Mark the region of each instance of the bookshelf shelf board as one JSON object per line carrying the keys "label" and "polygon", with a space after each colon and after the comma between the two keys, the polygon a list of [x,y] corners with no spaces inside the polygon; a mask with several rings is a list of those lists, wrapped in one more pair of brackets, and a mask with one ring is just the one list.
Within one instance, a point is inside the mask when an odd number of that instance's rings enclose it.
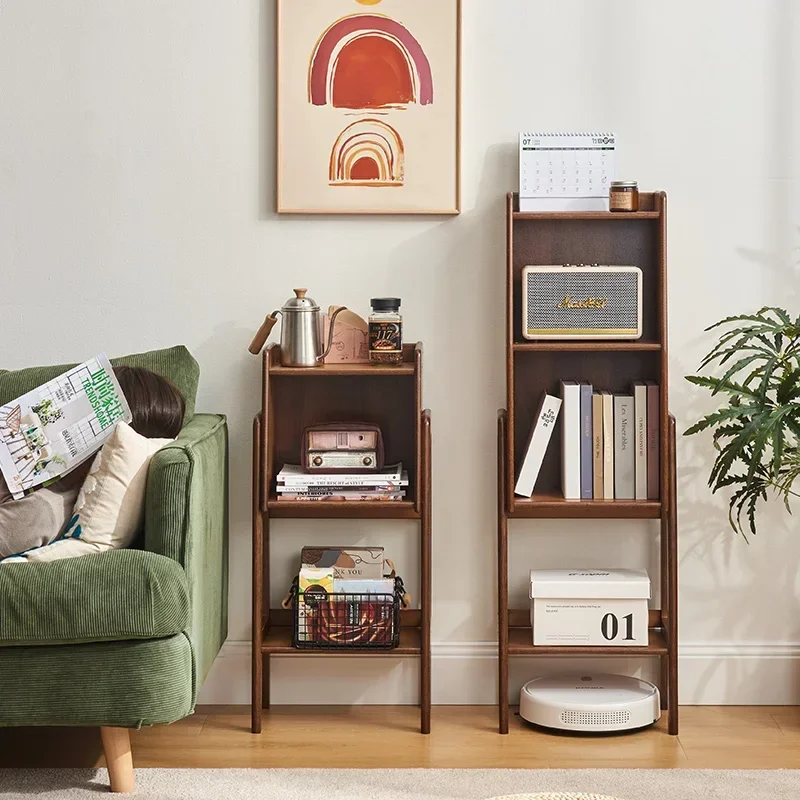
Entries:
{"label": "bookshelf shelf board", "polygon": [[261,652],[273,655],[281,655],[327,657],[380,657],[421,656],[421,633],[419,628],[402,627],[400,633],[400,643],[398,647],[391,650],[308,650],[295,648],[292,644],[292,628],[288,626],[267,626],[263,632]]}
{"label": "bookshelf shelf board", "polygon": [[271,376],[290,376],[294,377],[301,376],[323,377],[338,376],[375,376],[386,377],[413,376],[415,371],[413,363],[404,362],[396,366],[376,366],[368,364],[327,364],[314,368],[301,368],[285,367],[278,365],[270,367]]}
{"label": "bookshelf shelf board", "polygon": [[512,508],[509,516],[516,518],[569,518],[602,519],[658,519],[661,514],[661,503],[656,501],[606,500],[567,500],[556,494],[535,494],[529,499],[514,496]]}
{"label": "bookshelf shelf board", "polygon": [[636,212],[579,211],[527,212],[514,211],[513,216],[514,221],[525,220],[570,220],[593,221],[600,220],[604,221],[613,220],[651,220],[660,218],[660,212],[644,210]]}
{"label": "bookshelf shelf board", "polygon": [[337,376],[360,377],[386,377],[415,376],[418,358],[417,351],[421,351],[421,346],[413,344],[406,344],[403,348],[403,361],[396,365],[385,365],[336,363],[326,364],[312,368],[285,367],[280,364],[280,348],[274,346],[268,353],[268,365],[270,377],[326,377]]}
{"label": "bookshelf shelf board", "polygon": [[649,644],[645,647],[617,646],[566,646],[532,645],[532,629],[528,627],[508,628],[508,654],[516,656],[534,655],[615,656],[660,656],[667,655],[669,651],[666,640],[662,631],[658,629],[649,629]]}
{"label": "bookshelf shelf board", "polygon": [[389,501],[281,501],[274,495],[269,499],[267,507],[272,518],[287,518],[322,519],[328,518],[345,519],[419,519],[420,515],[412,500]]}
{"label": "bookshelf shelf board", "polygon": [[662,350],[661,344],[657,342],[627,341],[615,341],[543,341],[515,342],[512,346],[513,352],[563,352],[567,351],[578,352],[657,352]]}

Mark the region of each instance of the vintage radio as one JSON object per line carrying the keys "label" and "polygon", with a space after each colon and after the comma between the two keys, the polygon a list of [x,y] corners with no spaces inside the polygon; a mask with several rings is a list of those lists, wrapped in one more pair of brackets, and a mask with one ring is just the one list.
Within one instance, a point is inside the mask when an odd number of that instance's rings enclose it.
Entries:
{"label": "vintage radio", "polygon": [[642,334],[642,270],[634,266],[581,265],[528,266],[522,269],[522,336],[529,340],[576,339],[639,339]]}
{"label": "vintage radio", "polygon": [[304,432],[301,456],[302,466],[310,472],[371,472],[384,467],[384,452],[382,435],[379,426],[367,423],[329,423],[308,427]]}

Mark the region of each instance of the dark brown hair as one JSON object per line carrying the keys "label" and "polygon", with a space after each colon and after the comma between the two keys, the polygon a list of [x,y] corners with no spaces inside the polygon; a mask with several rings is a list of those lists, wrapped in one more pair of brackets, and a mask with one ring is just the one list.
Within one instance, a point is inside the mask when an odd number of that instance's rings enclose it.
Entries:
{"label": "dark brown hair", "polygon": [[176,438],[182,429],[185,410],[185,401],[179,389],[169,380],[147,369],[139,367],[117,366],[114,371],[132,412],[131,428],[146,438]]}

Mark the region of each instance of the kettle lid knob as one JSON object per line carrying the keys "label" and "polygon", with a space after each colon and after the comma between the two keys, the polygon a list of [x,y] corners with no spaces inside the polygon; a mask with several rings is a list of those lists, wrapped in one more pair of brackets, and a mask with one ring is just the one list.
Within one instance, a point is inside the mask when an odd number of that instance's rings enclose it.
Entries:
{"label": "kettle lid knob", "polygon": [[295,288],[293,290],[297,298],[304,298],[307,293],[307,288]]}

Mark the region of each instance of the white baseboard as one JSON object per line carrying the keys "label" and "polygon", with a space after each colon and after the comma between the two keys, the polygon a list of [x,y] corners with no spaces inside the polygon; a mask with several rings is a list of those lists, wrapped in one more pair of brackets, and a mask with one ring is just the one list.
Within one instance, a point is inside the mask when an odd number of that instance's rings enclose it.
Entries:
{"label": "white baseboard", "polygon": [[[680,648],[680,703],[691,705],[800,705],[800,643],[741,643],[683,643]],[[417,704],[419,660],[402,657],[373,659],[355,656],[351,658],[304,658],[300,656],[274,656],[271,660],[271,694],[274,705],[321,704],[351,705],[360,704]],[[432,702],[437,705],[490,705],[496,703],[497,681],[497,645],[493,642],[441,642],[432,644]],[[588,659],[531,658],[515,657],[510,662],[509,690],[512,700],[525,681],[542,674],[602,668],[607,671],[637,675],[658,683],[659,674],[657,659],[630,658]],[[229,640],[223,647],[200,694],[199,704],[248,704],[250,700],[250,642]]]}

